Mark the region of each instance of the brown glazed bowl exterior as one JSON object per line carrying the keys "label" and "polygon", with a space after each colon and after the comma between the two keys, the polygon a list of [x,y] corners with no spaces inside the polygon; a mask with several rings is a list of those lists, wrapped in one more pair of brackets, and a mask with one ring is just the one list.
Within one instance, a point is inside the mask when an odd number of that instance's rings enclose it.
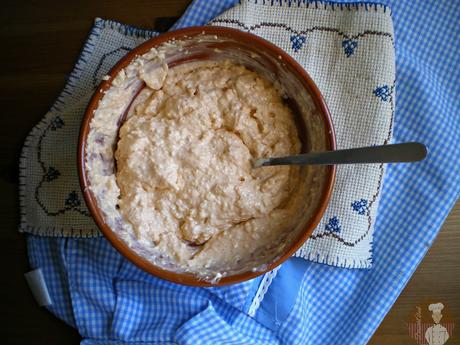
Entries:
{"label": "brown glazed bowl exterior", "polygon": [[327,179],[321,195],[319,206],[304,231],[288,250],[283,255],[260,271],[250,271],[226,277],[214,284],[200,279],[195,275],[188,273],[179,273],[165,270],[140,256],[131,249],[114,233],[104,221],[104,216],[98,206],[95,198],[89,188],[89,183],[85,166],[86,146],[87,139],[93,114],[105,92],[111,86],[111,80],[137,56],[142,55],[154,47],[173,39],[180,40],[182,36],[193,37],[204,33],[243,42],[283,60],[292,73],[295,73],[311,96],[318,111],[321,115],[324,122],[329,151],[336,148],[335,134],[330,114],[325,102],[319,90],[305,70],[291,57],[285,52],[271,43],[255,35],[231,28],[206,26],[204,27],[192,27],[162,34],[147,41],[126,54],[109,72],[109,80],[101,82],[90,101],[83,119],[80,132],[78,154],[78,169],[81,188],[87,205],[92,216],[103,234],[116,249],[126,258],[145,271],[160,278],[176,283],[194,286],[218,286],[237,283],[253,278],[273,269],[282,263],[294,254],[310,236],[320,221],[327,206],[331,195],[335,178],[335,166],[329,166],[326,171]]}

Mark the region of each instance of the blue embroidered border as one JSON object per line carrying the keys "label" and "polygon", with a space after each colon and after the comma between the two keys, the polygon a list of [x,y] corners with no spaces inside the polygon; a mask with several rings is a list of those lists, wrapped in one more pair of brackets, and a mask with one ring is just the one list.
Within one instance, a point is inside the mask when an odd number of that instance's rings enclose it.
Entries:
{"label": "blue embroidered border", "polygon": [[349,3],[338,3],[329,1],[315,0],[239,0],[240,4],[246,2],[257,4],[259,3],[265,5],[269,4],[272,6],[281,6],[286,5],[289,7],[296,6],[298,7],[303,6],[309,8],[323,9],[342,10],[362,10],[371,11],[372,9],[376,12],[381,10],[385,13],[388,11],[391,16],[392,12],[390,7],[382,3],[351,2]]}
{"label": "blue embroidered border", "polygon": [[350,40],[361,38],[370,35],[386,37],[390,40],[394,47],[394,39],[392,34],[387,32],[381,31],[377,31],[367,30],[353,35],[349,35],[338,29],[324,26],[314,26],[304,30],[299,31],[294,29],[288,25],[283,23],[263,22],[250,26],[249,26],[238,20],[232,19],[215,19],[208,24],[217,24],[221,23],[226,24],[234,24],[240,27],[249,32],[252,32],[256,29],[263,27],[267,27],[282,28],[289,32],[293,33],[297,35],[303,35],[317,31],[328,32],[334,33],[341,36],[345,39]]}

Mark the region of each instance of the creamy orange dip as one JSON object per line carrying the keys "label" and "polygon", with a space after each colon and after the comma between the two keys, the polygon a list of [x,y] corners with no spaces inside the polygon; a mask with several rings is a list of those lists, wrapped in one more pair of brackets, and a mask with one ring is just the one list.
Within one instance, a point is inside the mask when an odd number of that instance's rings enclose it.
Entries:
{"label": "creamy orange dip", "polygon": [[118,168],[116,180],[120,190],[120,212],[132,225],[137,237],[155,243],[161,251],[167,253],[180,263],[198,269],[203,266],[221,267],[231,261],[246,257],[258,247],[274,241],[288,226],[296,206],[287,202],[299,182],[299,169],[294,167],[276,167],[252,169],[252,158],[293,154],[300,152],[300,144],[292,114],[272,85],[244,67],[226,62],[188,63],[169,70],[160,89],[148,87],[143,90],[131,116],[122,126],[115,156]]}
{"label": "creamy orange dip", "polygon": [[[288,166],[252,169],[252,160],[262,157],[279,156],[300,153],[301,146],[293,115],[274,86],[260,75],[242,66],[228,61],[188,63],[169,69],[163,61],[159,52],[153,51],[140,57],[116,76],[95,112],[87,142],[87,170],[91,190],[105,216],[105,221],[130,246],[140,255],[165,268],[195,273],[202,276],[218,278],[228,273],[254,268],[254,261],[263,261],[265,256],[273,260],[289,244],[285,240],[311,213],[308,207],[313,203],[319,191],[317,179],[308,169]],[[129,113],[117,136],[117,119],[130,105]],[[131,101],[143,81],[146,85],[130,106]]]}

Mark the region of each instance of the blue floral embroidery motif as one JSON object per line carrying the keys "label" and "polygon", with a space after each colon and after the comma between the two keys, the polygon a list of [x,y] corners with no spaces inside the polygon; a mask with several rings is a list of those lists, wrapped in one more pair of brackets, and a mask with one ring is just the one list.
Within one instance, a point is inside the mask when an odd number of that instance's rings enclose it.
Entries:
{"label": "blue floral embroidery motif", "polygon": [[56,116],[51,122],[50,126],[51,130],[55,130],[59,128],[63,127],[64,123],[64,121],[58,116]]}
{"label": "blue floral embroidery motif", "polygon": [[292,49],[296,52],[300,50],[305,42],[306,42],[306,36],[300,35],[296,34],[298,35],[292,35],[290,38],[290,40],[292,44]]}
{"label": "blue floral embroidery motif", "polygon": [[369,210],[368,200],[364,199],[359,199],[361,200],[354,201],[351,205],[353,209],[353,211],[357,212],[359,215],[363,215],[368,214]]}
{"label": "blue floral embroidery motif", "polygon": [[77,207],[81,205],[81,201],[79,199],[78,195],[76,191],[71,191],[65,201],[65,205],[69,207]]}
{"label": "blue floral embroidery motif", "polygon": [[354,54],[354,50],[357,48],[358,44],[358,42],[354,40],[348,39],[342,41],[342,46],[347,57],[347,58]]}
{"label": "blue floral embroidery motif", "polygon": [[45,175],[45,180],[48,182],[50,182],[56,179],[61,175],[59,171],[56,169],[52,167],[48,167],[48,169]]}
{"label": "blue floral embroidery motif", "polygon": [[387,101],[390,99],[391,93],[390,87],[387,85],[382,85],[384,86],[377,87],[373,92],[373,94],[377,97],[378,97],[383,101]]}
{"label": "blue floral embroidery motif", "polygon": [[330,218],[328,223],[326,224],[325,229],[326,230],[332,232],[336,232],[338,233],[342,231],[339,219],[335,216],[331,218]]}

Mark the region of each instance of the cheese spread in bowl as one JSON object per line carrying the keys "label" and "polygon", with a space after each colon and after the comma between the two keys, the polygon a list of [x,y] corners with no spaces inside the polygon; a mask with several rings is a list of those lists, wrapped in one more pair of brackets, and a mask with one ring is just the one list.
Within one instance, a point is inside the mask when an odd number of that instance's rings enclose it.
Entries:
{"label": "cheese spread in bowl", "polygon": [[331,149],[328,127],[311,94],[288,68],[289,64],[279,56],[255,49],[247,49],[228,35],[215,35],[215,30],[234,31],[230,29],[208,28],[203,32],[158,44],[124,62],[123,66],[111,72],[107,81],[90,105],[82,131],[82,170],[85,196],[92,212],[103,231],[118,248],[122,246],[144,268],[150,265],[156,269],[150,272],[178,282],[206,284],[231,282],[232,277],[257,275],[277,263],[305,237],[305,228],[320,220],[318,215],[330,190],[331,168],[287,166],[252,168],[252,161],[257,158],[297,154],[301,152]]}

